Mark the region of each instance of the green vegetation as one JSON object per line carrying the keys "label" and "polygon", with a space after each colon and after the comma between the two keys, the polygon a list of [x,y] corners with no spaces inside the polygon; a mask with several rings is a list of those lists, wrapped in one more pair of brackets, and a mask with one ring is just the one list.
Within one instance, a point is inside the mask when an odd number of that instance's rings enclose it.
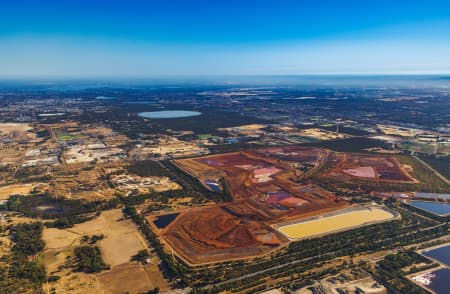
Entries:
{"label": "green vegetation", "polygon": [[[405,278],[405,275],[427,269],[436,265],[429,260],[413,251],[407,251],[396,254],[392,254],[388,255],[378,263],[374,275],[383,282],[392,293],[428,293],[426,291]],[[419,268],[415,267],[414,264],[418,264],[421,263],[425,263],[426,265]],[[405,267],[411,267],[406,273],[404,270]]]}
{"label": "green vegetation", "polygon": [[262,145],[256,145],[258,144],[240,142],[240,143],[225,144],[219,145],[215,145],[209,146],[209,150],[210,150],[212,154],[219,154],[224,153],[233,152],[250,149],[265,147]]}
{"label": "green vegetation", "polygon": [[445,156],[437,157],[432,155],[426,156],[428,155],[420,155],[420,158],[431,166],[448,179],[450,179],[450,156]]}
{"label": "green vegetation", "polygon": [[54,221],[48,221],[43,224],[48,228],[56,228],[61,229],[70,228],[74,226],[76,224],[82,223],[93,219],[93,217],[92,216],[78,215],[74,215],[76,216],[72,216],[59,218]]}
{"label": "green vegetation", "polygon": [[10,256],[2,256],[2,261],[7,261],[0,266],[0,293],[42,293],[42,284],[46,279],[46,275],[44,267],[32,258],[44,248],[45,244],[41,238],[43,227],[42,223],[23,223],[10,228],[11,236],[13,243]]}
{"label": "green vegetation", "polygon": [[208,139],[212,137],[212,135],[210,134],[200,134],[197,136],[201,139]]}
{"label": "green vegetation", "polygon": [[109,268],[109,266],[104,262],[99,248],[95,246],[80,246],[75,248],[74,253],[76,258],[77,266],[77,270],[86,273],[96,273]]}
{"label": "green vegetation", "polygon": [[391,146],[383,141],[374,139],[367,138],[363,138],[355,137],[357,138],[352,138],[335,140],[331,140],[314,143],[308,143],[303,145],[306,146],[320,147],[330,149],[339,152],[363,152],[365,149],[378,147],[379,148],[391,149]]}
{"label": "green vegetation", "polygon": [[[99,200],[91,202],[85,202],[78,200],[73,200],[60,198],[56,198],[46,195],[32,195],[30,196],[12,196],[9,198],[7,206],[9,210],[21,212],[30,217],[51,218],[66,218],[88,213],[115,208],[119,203],[117,199],[107,200],[109,201]],[[54,225],[63,226],[66,224],[60,223]],[[77,221],[77,218],[72,218],[72,221]]]}
{"label": "green vegetation", "polygon": [[226,201],[232,201],[233,199],[232,195],[229,189],[225,179],[223,176],[219,181],[220,185],[221,183],[222,188],[223,200]]}
{"label": "green vegetation", "polygon": [[27,256],[35,255],[45,247],[45,243],[41,239],[43,227],[42,223],[26,223],[15,226],[12,230],[12,239],[15,243],[12,248],[12,251],[17,254]]}
{"label": "green vegetation", "polygon": [[147,249],[142,249],[144,250],[139,250],[137,254],[131,259],[135,260],[140,261],[140,262],[145,263],[150,256],[150,255]]}
{"label": "green vegetation", "polygon": [[[359,136],[363,136],[370,135],[371,133],[364,130],[361,130],[353,127],[343,126],[340,125],[339,128],[339,133],[350,134],[348,135]],[[334,132],[336,131],[336,125],[334,124],[332,125],[321,125],[320,127],[326,130]]]}
{"label": "green vegetation", "polygon": [[171,176],[169,172],[158,162],[150,160],[144,160],[146,161],[141,161],[135,162],[132,164],[126,167],[126,168],[128,172],[142,177],[159,176],[165,176],[169,177]]}
{"label": "green vegetation", "polygon": [[57,140],[62,141],[68,141],[77,140],[78,138],[79,137],[69,134],[58,134],[57,136]]}
{"label": "green vegetation", "polygon": [[[411,175],[421,183],[416,184],[413,190],[417,191],[430,192],[436,192],[443,193],[450,192],[450,186],[443,181],[425,166],[412,156],[402,155],[398,155],[397,158],[400,162],[402,164],[408,165],[412,167]],[[400,189],[396,191],[401,191]]]}
{"label": "green vegetation", "polygon": [[431,154],[433,153],[435,148],[432,144],[416,142],[407,140],[408,141],[404,141],[397,143],[397,146],[401,149],[403,149],[409,151],[424,153]]}
{"label": "green vegetation", "polygon": [[100,235],[87,236],[83,236],[81,239],[81,243],[88,243],[92,245],[96,243],[96,242],[101,240],[104,239],[104,235],[102,234],[98,234]]}

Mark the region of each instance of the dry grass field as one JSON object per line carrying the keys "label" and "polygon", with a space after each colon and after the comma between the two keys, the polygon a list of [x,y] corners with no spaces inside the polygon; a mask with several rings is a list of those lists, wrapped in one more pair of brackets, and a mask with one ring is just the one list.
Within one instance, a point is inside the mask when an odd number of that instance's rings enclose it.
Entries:
{"label": "dry grass field", "polygon": [[14,184],[16,185],[12,185],[4,186],[0,187],[0,200],[6,200],[8,199],[10,195],[26,195],[30,194],[33,188],[33,184]]}
{"label": "dry grass field", "polygon": [[145,293],[150,289],[158,288],[162,290],[168,290],[170,286],[166,280],[164,280],[156,264],[146,266],[142,266],[137,263],[127,263],[114,267],[112,270],[96,275],[103,293],[112,294],[135,293]]}
{"label": "dry grass field", "polygon": [[[154,287],[166,288],[169,286],[158,270],[152,270],[154,265],[145,266],[131,260],[138,251],[147,248],[146,243],[134,224],[130,219],[125,219],[121,210],[117,209],[102,212],[100,216],[90,221],[76,225],[68,229],[45,228],[43,234],[43,238],[46,243],[46,249],[41,259],[44,263],[48,274],[62,276],[60,280],[49,284],[49,288],[61,289],[56,293],[124,293],[125,289],[131,293],[136,293],[148,291]],[[70,271],[58,269],[73,255],[73,249],[80,244],[82,236],[92,236],[95,235],[104,235],[104,238],[96,243],[99,248],[106,263],[111,266],[111,270],[94,275],[87,275]],[[43,289],[46,290],[46,284]]]}

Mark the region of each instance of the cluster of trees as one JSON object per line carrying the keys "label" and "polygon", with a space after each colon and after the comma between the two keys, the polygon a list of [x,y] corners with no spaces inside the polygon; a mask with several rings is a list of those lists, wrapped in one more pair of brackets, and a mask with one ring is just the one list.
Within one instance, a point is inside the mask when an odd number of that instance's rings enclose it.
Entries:
{"label": "cluster of trees", "polygon": [[151,258],[150,257],[150,254],[148,250],[146,249],[142,249],[144,250],[139,250],[138,253],[131,259],[138,261],[142,263],[146,263],[147,259]]}
{"label": "cluster of trees", "polygon": [[146,160],[144,161],[134,162],[134,163],[126,167],[127,171],[130,173],[135,174],[142,177],[159,176],[165,176],[169,177],[171,176],[169,172],[157,162],[152,160]]}
{"label": "cluster of trees", "polygon": [[74,249],[75,256],[77,265],[77,270],[86,273],[96,273],[106,269],[111,268],[104,261],[101,254],[100,249],[96,246],[79,246]]}
{"label": "cluster of trees", "polygon": [[38,222],[34,223],[28,223],[20,224],[12,228],[12,239],[15,243],[12,247],[12,251],[16,254],[23,256],[31,256],[36,254],[42,250],[45,246],[45,242],[41,239],[43,228],[42,223]]}
{"label": "cluster of trees", "polygon": [[42,251],[45,246],[45,242],[41,239],[43,227],[42,223],[29,223],[19,224],[10,228],[12,242],[14,242],[9,256],[3,256],[3,261],[7,261],[6,265],[0,267],[0,292],[5,293],[41,293],[42,285],[46,278],[45,268],[32,258]]}
{"label": "cluster of trees", "polygon": [[53,221],[48,221],[44,223],[47,228],[53,228],[64,229],[73,227],[76,224],[82,223],[93,219],[93,216],[79,215],[74,215],[76,216],[72,216],[59,218]]}
{"label": "cluster of trees", "polygon": [[433,155],[428,155],[422,154],[421,153],[420,158],[431,166],[438,171],[444,176],[448,179],[450,179],[450,156],[442,156],[438,157]]}
{"label": "cluster of trees", "polygon": [[365,149],[378,147],[380,148],[391,149],[390,145],[383,141],[375,139],[358,137],[342,139],[310,143],[305,144],[303,145],[309,146],[320,147],[330,149],[339,152],[366,152]]}
{"label": "cluster of trees", "polygon": [[104,239],[104,235],[102,234],[98,234],[100,235],[87,236],[83,236],[81,239],[81,243],[84,243],[95,244],[96,242],[101,240]]}

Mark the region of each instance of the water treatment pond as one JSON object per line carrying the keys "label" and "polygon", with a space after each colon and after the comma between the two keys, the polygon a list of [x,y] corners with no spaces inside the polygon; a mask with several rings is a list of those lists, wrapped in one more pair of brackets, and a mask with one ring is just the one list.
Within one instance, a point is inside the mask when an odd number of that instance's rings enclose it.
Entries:
{"label": "water treatment pond", "polygon": [[161,229],[164,228],[172,222],[179,214],[180,213],[174,213],[172,214],[161,215],[159,216],[152,222],[157,226],[157,228]]}
{"label": "water treatment pond", "polygon": [[423,251],[422,254],[426,256],[434,259],[437,260],[442,263],[448,265],[446,266],[450,266],[450,243],[449,245],[441,247],[440,247],[426,251]]}
{"label": "water treatment pond", "polygon": [[450,214],[450,204],[437,202],[419,201],[413,201],[409,204],[415,207],[432,213],[439,216],[445,216]]}

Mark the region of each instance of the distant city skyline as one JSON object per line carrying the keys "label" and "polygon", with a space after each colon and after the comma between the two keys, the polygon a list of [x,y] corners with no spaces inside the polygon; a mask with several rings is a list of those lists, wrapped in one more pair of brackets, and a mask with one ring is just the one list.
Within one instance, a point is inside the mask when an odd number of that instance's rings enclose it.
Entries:
{"label": "distant city skyline", "polygon": [[446,1],[321,1],[199,1],[45,1],[18,1],[3,3],[0,12],[0,77],[144,77],[212,75],[286,75],[309,74],[450,74],[450,3]]}

